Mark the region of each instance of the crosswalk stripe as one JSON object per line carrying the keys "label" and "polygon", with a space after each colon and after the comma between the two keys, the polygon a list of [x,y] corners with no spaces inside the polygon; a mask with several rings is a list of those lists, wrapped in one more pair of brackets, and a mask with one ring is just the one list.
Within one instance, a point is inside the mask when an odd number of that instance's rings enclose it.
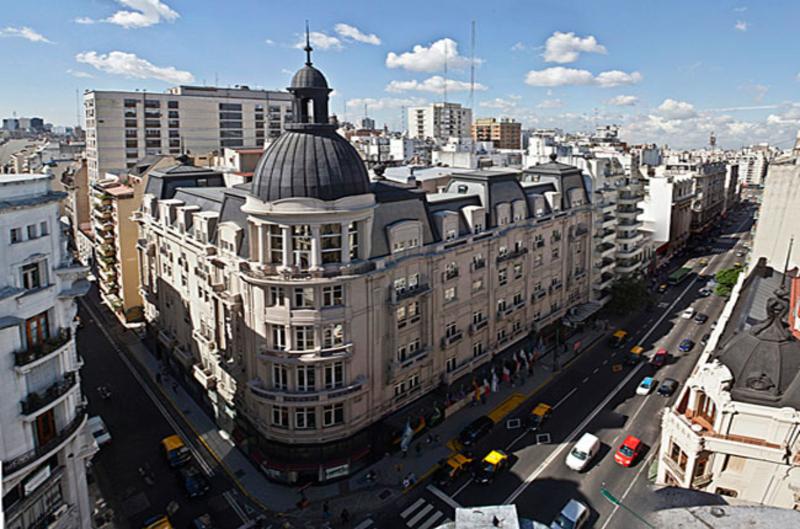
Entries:
{"label": "crosswalk stripe", "polygon": [[420,525],[417,529],[429,529],[443,514],[439,511],[435,511],[431,516],[424,524]]}
{"label": "crosswalk stripe", "polygon": [[434,508],[432,504],[426,504],[424,508],[419,511],[414,517],[407,521],[407,525],[410,527],[414,527],[424,516]]}
{"label": "crosswalk stripe", "polygon": [[410,514],[420,507],[421,505],[425,503],[425,501],[423,498],[419,498],[416,502],[409,507],[400,514],[403,519],[407,518]]}
{"label": "crosswalk stripe", "polygon": [[359,525],[354,528],[355,529],[368,529],[368,528],[373,526],[373,520],[368,518],[360,523]]}

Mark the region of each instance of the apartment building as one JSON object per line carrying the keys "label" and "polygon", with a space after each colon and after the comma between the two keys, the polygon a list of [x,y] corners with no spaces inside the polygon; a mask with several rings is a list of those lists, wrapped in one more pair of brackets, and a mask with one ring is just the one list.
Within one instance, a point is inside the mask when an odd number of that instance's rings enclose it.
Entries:
{"label": "apartment building", "polygon": [[91,528],[92,524],[86,479],[86,466],[97,447],[91,434],[85,427],[87,417],[79,372],[82,362],[76,349],[75,336],[77,307],[74,300],[88,291],[87,268],[74,264],[67,248],[67,235],[60,226],[58,208],[66,194],[52,190],[52,175],[0,175],[0,235],[2,242],[0,265],[4,271],[0,294],[0,348],[3,360],[0,370],[0,450],[4,528],[11,529],[46,527],[56,529]]}
{"label": "apartment building", "polygon": [[555,325],[568,311],[589,301],[591,208],[580,170],[554,161],[526,171],[470,171],[453,174],[444,192],[428,194],[414,186],[381,179],[371,183],[358,152],[327,123],[328,83],[310,61],[292,79],[296,123],[267,149],[257,167],[251,187],[179,189],[171,200],[146,194],[139,214],[141,279],[148,328],[168,362],[200,385],[206,404],[215,410],[218,422],[274,479],[292,482],[303,480],[325,481],[354,472],[390,447],[394,430],[385,422],[423,397],[438,398],[442,388],[490,361],[494,355],[529,337],[552,336]]}
{"label": "apartment building", "polygon": [[691,174],[685,173],[667,173],[663,166],[648,169],[644,184],[646,192],[644,198],[639,204],[643,211],[641,218],[644,224],[644,229],[651,234],[657,266],[667,261],[674,255],[685,248],[691,234],[692,211],[691,207],[694,195],[694,186]]}
{"label": "apartment building", "polygon": [[408,134],[409,138],[431,139],[441,144],[446,143],[450,138],[471,139],[472,110],[457,103],[444,103],[440,102],[420,107],[411,107],[407,108]]}
{"label": "apartment building", "polygon": [[768,170],[769,164],[769,153],[768,149],[757,149],[749,148],[738,154],[736,160],[740,168],[739,173],[742,182],[747,187],[760,187],[764,185]]}
{"label": "apartment building", "polygon": [[92,220],[95,260],[97,265],[99,290],[102,298],[123,322],[142,321],[142,300],[139,290],[139,265],[136,248],[138,236],[138,226],[132,219],[133,214],[140,209],[142,196],[147,193],[165,200],[173,196],[178,185],[184,187],[225,185],[222,175],[212,170],[193,166],[187,156],[155,156],[139,161],[137,166],[128,171],[121,171],[117,174],[107,173],[105,178],[92,184]]}
{"label": "apartment building", "polygon": [[659,450],[658,483],[700,490],[745,501],[798,510],[800,506],[800,475],[797,471],[800,460],[800,387],[796,360],[800,357],[800,344],[787,327],[787,314],[797,311],[797,295],[791,304],[787,289],[789,277],[769,266],[762,258],[751,273],[738,284],[707,347],[674,404],[662,415],[662,436]]}
{"label": "apartment building", "polygon": [[496,149],[521,149],[521,124],[512,118],[502,118],[498,120],[495,118],[478,118],[472,125],[471,131],[473,140],[477,142],[486,142],[491,141]]}
{"label": "apartment building", "polygon": [[693,192],[691,230],[692,234],[702,234],[710,228],[720,219],[725,199],[726,163],[722,161],[716,161],[704,160],[689,153],[673,154],[665,159],[665,167],[667,175],[692,174]]}
{"label": "apartment building", "polygon": [[163,93],[108,91],[87,91],[84,95],[86,126],[86,154],[88,162],[90,182],[97,180],[109,171],[132,168],[136,161],[149,155],[167,154],[178,155],[185,152],[197,154],[219,150],[225,147],[260,147],[277,137],[291,119],[291,97],[285,92],[253,90],[246,87],[228,88],[177,86]]}

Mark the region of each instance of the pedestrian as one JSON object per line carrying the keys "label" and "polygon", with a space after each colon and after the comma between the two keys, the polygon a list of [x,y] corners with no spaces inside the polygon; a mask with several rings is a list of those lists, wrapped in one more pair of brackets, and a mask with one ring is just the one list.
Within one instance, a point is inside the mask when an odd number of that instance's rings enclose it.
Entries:
{"label": "pedestrian", "polygon": [[328,501],[326,500],[325,500],[322,505],[322,509],[323,517],[326,521],[330,520],[331,515]]}
{"label": "pedestrian", "polygon": [[340,518],[342,523],[345,524],[349,523],[350,519],[350,514],[346,507],[344,508],[341,513]]}
{"label": "pedestrian", "polygon": [[401,456],[404,460],[407,456],[407,447],[403,447],[401,450]]}
{"label": "pedestrian", "polygon": [[403,465],[400,463],[399,463],[395,465],[395,469],[398,474],[401,474],[403,469]]}

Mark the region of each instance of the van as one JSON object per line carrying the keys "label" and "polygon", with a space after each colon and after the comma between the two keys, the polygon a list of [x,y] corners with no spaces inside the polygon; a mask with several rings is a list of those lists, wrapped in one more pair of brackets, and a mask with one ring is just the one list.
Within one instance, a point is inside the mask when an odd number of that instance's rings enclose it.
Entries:
{"label": "van", "polygon": [[566,458],[566,465],[571,469],[579,472],[585,469],[589,463],[598,452],[600,445],[599,439],[595,436],[589,433],[585,433],[577,442],[569,453]]}

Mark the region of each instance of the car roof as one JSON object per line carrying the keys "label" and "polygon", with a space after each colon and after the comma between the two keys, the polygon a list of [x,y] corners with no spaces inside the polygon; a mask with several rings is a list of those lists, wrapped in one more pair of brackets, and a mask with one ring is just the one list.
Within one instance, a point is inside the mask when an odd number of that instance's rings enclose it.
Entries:
{"label": "car roof", "polygon": [[87,424],[92,428],[97,427],[103,427],[105,426],[103,421],[101,417],[97,416],[92,416],[87,420]]}
{"label": "car roof", "polygon": [[490,464],[495,465],[508,457],[504,452],[497,450],[493,450],[484,457],[483,461]]}
{"label": "car roof", "polygon": [[658,349],[655,354],[657,355],[666,354],[668,352],[666,348],[661,347],[661,348]]}
{"label": "car roof", "polygon": [[654,380],[653,377],[647,376],[643,378],[641,382],[641,385],[648,384],[652,384]]}
{"label": "car roof", "polygon": [[468,427],[473,427],[480,426],[487,423],[492,423],[493,425],[493,421],[489,417],[484,415],[484,416],[479,417],[472,422]]}
{"label": "car roof", "polygon": [[561,512],[564,515],[571,520],[575,520],[588,509],[584,504],[577,500],[571,499],[564,507]]}
{"label": "car roof", "polygon": [[600,440],[596,436],[588,432],[583,434],[577,442],[575,446],[582,448],[587,448]]}
{"label": "car roof", "polygon": [[182,439],[177,435],[172,435],[167,437],[162,440],[162,444],[166,450],[170,451],[176,449],[178,449],[184,446]]}
{"label": "car roof", "polygon": [[627,332],[621,329],[620,329],[616,331],[615,331],[613,335],[615,337],[622,338],[626,336],[627,336]]}
{"label": "car roof", "polygon": [[632,435],[628,435],[625,439],[622,444],[631,448],[635,448],[639,446],[641,444],[641,440],[638,438]]}

